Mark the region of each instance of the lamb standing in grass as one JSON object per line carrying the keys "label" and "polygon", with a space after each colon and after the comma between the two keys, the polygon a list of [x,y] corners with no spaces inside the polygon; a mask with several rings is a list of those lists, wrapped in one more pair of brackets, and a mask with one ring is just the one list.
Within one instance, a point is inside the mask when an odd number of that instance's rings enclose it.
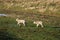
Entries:
{"label": "lamb standing in grass", "polygon": [[25,20],[21,20],[17,18],[16,20],[18,25],[20,25],[21,22],[25,27]]}
{"label": "lamb standing in grass", "polygon": [[32,23],[36,24],[37,28],[40,24],[42,28],[43,26],[42,21],[35,21]]}

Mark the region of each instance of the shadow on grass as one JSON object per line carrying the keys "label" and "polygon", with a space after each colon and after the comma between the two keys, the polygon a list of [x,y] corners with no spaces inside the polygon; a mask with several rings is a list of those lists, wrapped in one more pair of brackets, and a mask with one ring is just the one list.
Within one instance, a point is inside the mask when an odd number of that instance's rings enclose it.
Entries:
{"label": "shadow on grass", "polygon": [[0,40],[24,40],[24,39],[16,37],[15,35],[11,34],[10,34],[5,30],[7,29],[2,29],[4,30],[0,29]]}

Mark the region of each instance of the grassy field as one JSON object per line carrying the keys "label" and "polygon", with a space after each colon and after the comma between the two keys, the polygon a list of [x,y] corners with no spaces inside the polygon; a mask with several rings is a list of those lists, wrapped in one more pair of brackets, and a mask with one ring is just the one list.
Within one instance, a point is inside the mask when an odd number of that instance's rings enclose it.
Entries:
{"label": "grassy field", "polygon": [[[0,3],[0,14],[8,14],[8,16],[6,17],[1,17],[0,15],[0,40],[60,40],[60,0],[54,0],[52,1],[53,0],[48,1],[50,0],[45,1],[47,0],[32,0],[34,1],[30,0],[14,0],[8,1],[10,0],[4,0],[6,1],[1,0]],[[23,26],[23,24],[20,26],[18,26],[16,20],[17,16],[19,16],[19,19],[23,19],[27,21],[26,22],[25,24],[27,25]],[[39,20],[43,21],[44,28],[41,28],[39,25],[38,29],[34,23],[33,25],[33,21],[37,21],[35,20]]]}
{"label": "grassy field", "polygon": [[[60,40],[60,27],[59,26],[57,27],[56,25],[54,28],[53,26],[47,24],[44,25],[44,28],[39,27],[38,28],[32,23],[32,21],[28,21],[26,22],[26,26],[23,26],[23,25],[19,26],[17,25],[17,22],[15,21],[15,18],[11,18],[11,17],[0,17],[0,31],[2,31],[2,30],[6,30],[4,31],[6,33],[7,32],[8,34],[5,34],[8,35],[7,39],[10,36],[10,38],[12,37],[12,38],[14,38],[14,39],[9,39],[9,40]],[[15,39],[16,38],[16,39]]]}

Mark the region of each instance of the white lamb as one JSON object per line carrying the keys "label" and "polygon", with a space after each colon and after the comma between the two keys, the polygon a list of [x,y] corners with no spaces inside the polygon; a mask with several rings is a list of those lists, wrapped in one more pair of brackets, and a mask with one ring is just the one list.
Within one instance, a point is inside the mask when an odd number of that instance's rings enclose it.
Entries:
{"label": "white lamb", "polygon": [[42,28],[43,26],[42,21],[35,21],[32,23],[36,24],[37,28],[40,24]]}
{"label": "white lamb", "polygon": [[21,22],[25,27],[25,20],[21,20],[17,18],[16,20],[18,25],[20,25]]}

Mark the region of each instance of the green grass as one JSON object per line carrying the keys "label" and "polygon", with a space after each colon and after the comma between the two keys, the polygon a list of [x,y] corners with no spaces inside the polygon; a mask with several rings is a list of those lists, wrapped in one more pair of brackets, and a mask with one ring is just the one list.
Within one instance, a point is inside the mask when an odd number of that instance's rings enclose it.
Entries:
{"label": "green grass", "polygon": [[[38,28],[31,22],[33,21],[28,21],[26,22],[26,26],[20,25],[22,26],[18,26],[15,20],[15,18],[7,17],[0,17],[0,29],[3,29],[1,28],[6,29],[8,30],[6,30],[9,34],[13,34],[11,36],[15,37],[18,38],[22,38],[20,39],[23,40],[21,39],[26,40],[60,40],[60,28],[56,28],[50,26],[52,25],[48,26],[47,25],[43,28],[39,27]],[[21,40],[19,39],[17,39],[19,40]],[[15,35],[16,36],[14,36],[14,35]]]}

